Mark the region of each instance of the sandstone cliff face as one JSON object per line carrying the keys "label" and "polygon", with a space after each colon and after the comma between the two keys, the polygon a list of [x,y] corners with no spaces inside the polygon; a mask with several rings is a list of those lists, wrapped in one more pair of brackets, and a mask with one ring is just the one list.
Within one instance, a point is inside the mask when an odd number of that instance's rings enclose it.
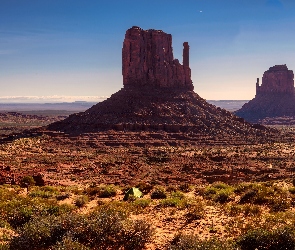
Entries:
{"label": "sandstone cliff face", "polygon": [[292,70],[288,70],[288,69],[286,65],[276,65],[274,66],[269,68],[269,70],[265,71],[262,78],[262,85],[257,84],[256,95],[280,94],[287,94],[294,95],[294,75]]}
{"label": "sandstone cliff face", "polygon": [[293,71],[288,69],[286,65],[276,65],[268,69],[270,70],[265,71],[262,78],[262,83],[259,87],[259,79],[257,79],[256,88],[256,97],[244,105],[240,110],[236,111],[236,115],[242,117],[248,121],[253,122],[258,122],[266,117],[270,117],[295,116],[295,105],[294,82],[294,76]]}
{"label": "sandstone cliff face", "polygon": [[189,47],[187,42],[184,43],[184,65],[181,65],[178,60],[173,58],[172,40],[172,36],[160,30],[144,30],[135,26],[127,30],[123,44],[122,57],[122,66],[123,82],[124,86],[145,86],[147,85],[161,87],[180,88],[184,88],[189,90],[193,90],[193,87],[191,77],[191,71],[189,67]]}

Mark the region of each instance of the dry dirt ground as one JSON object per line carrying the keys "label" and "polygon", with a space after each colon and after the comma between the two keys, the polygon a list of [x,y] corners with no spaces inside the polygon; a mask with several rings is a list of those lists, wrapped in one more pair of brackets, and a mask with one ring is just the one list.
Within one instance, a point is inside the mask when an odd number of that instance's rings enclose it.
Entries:
{"label": "dry dirt ground", "polygon": [[[155,235],[153,243],[147,246],[147,249],[162,249],[167,242],[171,241],[177,232],[194,233],[205,239],[211,237],[229,238],[233,235],[266,220],[277,225],[278,221],[271,220],[268,208],[263,205],[246,215],[243,211],[230,215],[231,207],[237,205],[238,196],[234,197],[230,203],[217,205],[205,200],[197,191],[210,183],[220,181],[231,184],[256,181],[276,181],[277,185],[286,186],[286,191],[291,186],[290,181],[294,176],[295,162],[294,132],[292,127],[280,127],[290,138],[290,142],[281,142],[250,145],[235,143],[215,143],[213,138],[199,138],[195,145],[186,144],[184,139],[179,135],[175,136],[175,142],[179,139],[180,143],[163,143],[163,134],[159,138],[159,133],[109,133],[93,134],[71,137],[57,133],[44,133],[28,138],[20,138],[0,144],[0,179],[2,183],[18,182],[24,176],[32,176],[40,173],[45,181],[46,185],[61,186],[78,186],[82,189],[92,184],[101,185],[113,184],[122,189],[142,183],[154,186],[163,186],[167,189],[184,184],[194,187],[185,194],[187,199],[192,199],[202,206],[203,214],[201,218],[190,220],[188,215],[190,211],[188,207],[161,206],[159,201],[154,201],[147,207],[139,213],[132,213],[134,218],[143,218],[151,222],[155,229]],[[87,213],[99,203],[109,201],[104,199],[93,198],[80,212]],[[110,199],[122,200],[124,191],[118,191],[118,196]],[[292,206],[288,211],[290,216],[295,220],[291,215],[294,210]],[[117,138],[127,138],[125,144]],[[73,203],[73,197],[65,202]],[[151,194],[147,194],[144,198],[149,199]],[[146,143],[147,137],[150,143]]]}
{"label": "dry dirt ground", "polygon": [[[65,136],[51,136],[45,135],[28,138],[20,138],[0,145],[0,163],[2,176],[13,177],[17,180],[23,176],[41,173],[49,184],[55,185],[66,184],[88,184],[93,182],[123,186],[128,185],[133,185],[142,181],[152,184],[171,185],[182,183],[195,184],[218,181],[232,183],[244,181],[262,181],[286,178],[293,176],[295,169],[294,163],[295,155],[294,143],[290,142],[249,145],[231,145],[191,146],[187,145],[181,146],[155,146],[156,139],[152,145],[138,146],[131,145],[119,146],[96,145],[91,137],[72,138]],[[103,135],[105,141],[112,137],[121,136],[118,134]],[[123,134],[132,138],[136,133]]]}

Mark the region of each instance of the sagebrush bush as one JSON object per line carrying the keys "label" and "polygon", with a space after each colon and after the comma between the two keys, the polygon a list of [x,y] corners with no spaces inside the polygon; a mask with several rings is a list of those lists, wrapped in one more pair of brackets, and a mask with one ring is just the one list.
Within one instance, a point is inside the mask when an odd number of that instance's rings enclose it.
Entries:
{"label": "sagebrush bush", "polygon": [[78,223],[73,220],[74,216],[64,216],[60,217],[50,216],[45,217],[37,217],[27,223],[22,227],[17,230],[17,235],[12,239],[10,244],[10,248],[14,250],[28,250],[26,249],[34,250],[43,249],[55,245],[57,241],[61,241],[64,236],[72,227],[77,226]]}
{"label": "sagebrush bush", "polygon": [[137,199],[133,201],[132,205],[136,208],[145,208],[149,206],[151,202],[151,200],[150,199],[146,199],[140,198],[142,199]]}
{"label": "sagebrush bush", "polygon": [[220,203],[224,203],[229,201],[232,200],[232,196],[234,192],[234,188],[233,187],[221,182],[216,182],[209,186],[207,186],[203,192],[204,197],[215,201]]}
{"label": "sagebrush bush", "polygon": [[112,185],[106,185],[108,186],[101,187],[99,191],[98,196],[101,198],[108,198],[116,196],[117,194],[116,188]]}
{"label": "sagebrush bush", "polygon": [[27,176],[23,177],[20,181],[20,186],[24,188],[28,188],[35,185],[36,182],[35,181],[33,177],[31,176]]}
{"label": "sagebrush bush", "polygon": [[152,191],[151,195],[151,199],[163,199],[167,198],[167,195],[165,189],[162,187],[157,187]]}
{"label": "sagebrush bush", "polygon": [[59,242],[50,249],[51,250],[91,250],[90,248],[80,243],[75,240],[74,241],[71,237],[67,237],[67,236],[63,238],[62,241]]}
{"label": "sagebrush bush", "polygon": [[189,221],[202,219],[204,217],[205,213],[205,206],[203,202],[201,201],[199,201],[195,203],[190,205],[188,208],[188,211],[186,215],[186,219]]}
{"label": "sagebrush bush", "polygon": [[226,250],[235,250],[234,245],[229,242],[221,241],[217,239],[213,238],[208,240],[202,240],[197,237],[197,236],[193,235],[177,234],[167,248],[169,250]]}
{"label": "sagebrush bush", "polygon": [[74,204],[78,207],[80,208],[85,206],[88,202],[89,201],[88,196],[84,195],[80,195],[82,196],[79,196],[75,199]]}
{"label": "sagebrush bush", "polygon": [[237,241],[237,245],[239,246],[241,250],[251,250],[255,249],[260,250],[264,249],[269,250],[290,250],[295,248],[295,238],[294,231],[288,228],[282,228],[271,231],[263,229],[250,230],[245,234],[241,236]]}
{"label": "sagebrush bush", "polygon": [[10,249],[15,250],[23,250],[28,249],[32,250],[47,249],[80,249],[102,249],[124,249],[128,250],[135,249],[142,249],[146,243],[151,241],[153,233],[151,226],[146,221],[133,221],[127,218],[127,214],[122,210],[118,211],[104,207],[88,215],[75,214],[69,214],[57,216],[36,217],[17,230],[17,235],[13,237],[10,243]]}

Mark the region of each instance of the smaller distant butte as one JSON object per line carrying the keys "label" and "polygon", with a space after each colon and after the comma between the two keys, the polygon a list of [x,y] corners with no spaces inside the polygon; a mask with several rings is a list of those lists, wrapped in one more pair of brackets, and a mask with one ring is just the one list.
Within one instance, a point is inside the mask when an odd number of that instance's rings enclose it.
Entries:
{"label": "smaller distant butte", "polygon": [[288,69],[289,68],[285,65],[276,65],[269,68],[269,70],[265,71],[262,78],[262,83],[260,87],[259,82],[259,78],[257,78],[256,87],[256,96],[252,100],[245,104],[243,106],[240,110],[236,111],[236,115],[241,117],[250,122],[258,122],[263,119],[267,117],[273,118],[274,117],[291,116],[295,116],[295,102],[294,79],[294,75],[293,71]]}

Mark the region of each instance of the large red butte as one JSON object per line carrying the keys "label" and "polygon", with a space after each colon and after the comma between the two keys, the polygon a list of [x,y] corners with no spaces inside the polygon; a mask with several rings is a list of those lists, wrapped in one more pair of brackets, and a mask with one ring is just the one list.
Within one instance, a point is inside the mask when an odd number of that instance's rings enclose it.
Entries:
{"label": "large red butte", "polygon": [[150,30],[144,30],[138,27],[134,26],[127,30],[123,44],[122,57],[122,66],[123,82],[124,86],[148,86],[180,88],[191,90],[194,89],[191,78],[191,71],[189,67],[189,46],[187,42],[184,42],[183,57],[183,65],[180,64],[178,60],[173,58],[172,40],[172,36],[160,30],[148,29]]}

